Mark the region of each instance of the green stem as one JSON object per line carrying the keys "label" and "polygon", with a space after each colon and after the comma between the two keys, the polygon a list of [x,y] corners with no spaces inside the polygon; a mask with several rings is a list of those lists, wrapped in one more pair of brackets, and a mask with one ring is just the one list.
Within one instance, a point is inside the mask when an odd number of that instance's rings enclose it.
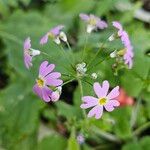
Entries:
{"label": "green stem", "polygon": [[131,117],[130,125],[132,129],[136,123],[138,114],[140,107],[141,102],[141,98],[139,98],[137,103],[133,109]]}
{"label": "green stem", "polygon": [[105,46],[105,41],[100,47],[99,50],[98,50],[93,58],[94,59],[90,59],[92,60],[88,63],[87,67],[89,67],[91,63],[95,60],[98,55],[103,48],[104,44]]}
{"label": "green stem", "polygon": [[101,130],[100,129],[100,128],[95,127],[97,126],[92,126],[92,131],[96,133],[96,134],[109,141],[111,141],[117,143],[121,143],[121,140],[117,137],[114,135]]}
{"label": "green stem", "polygon": [[99,64],[100,64],[106,60],[111,59],[110,56],[107,56],[107,57],[99,62],[98,62],[89,68],[88,71],[91,70],[91,69]]}
{"label": "green stem", "polygon": [[145,130],[149,128],[150,128],[150,121],[144,124],[138,128],[133,132],[133,135],[136,136],[140,134]]}
{"label": "green stem", "polygon": [[[83,89],[81,79],[78,79],[78,83],[80,88],[81,98],[83,97]],[[84,117],[85,118],[86,118],[86,114],[85,109],[82,109]]]}
{"label": "green stem", "polygon": [[74,79],[71,79],[63,83],[62,86],[63,86],[75,80],[77,78],[72,78]]}

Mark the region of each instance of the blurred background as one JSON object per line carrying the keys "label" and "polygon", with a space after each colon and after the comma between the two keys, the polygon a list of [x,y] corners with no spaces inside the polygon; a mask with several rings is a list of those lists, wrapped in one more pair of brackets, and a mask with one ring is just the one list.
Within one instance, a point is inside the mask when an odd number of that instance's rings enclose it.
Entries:
{"label": "blurred background", "polygon": [[[0,0],[0,150],[29,150],[31,149],[48,150],[52,149],[57,150],[102,150],[116,149],[131,150],[150,150],[150,29],[150,0]],[[74,51],[75,58],[79,61],[79,57],[81,50],[84,46],[85,40],[85,24],[79,18],[80,13],[94,14],[106,20],[111,27],[112,20],[119,20],[123,25],[125,30],[129,33],[131,41],[134,47],[135,58],[134,59],[134,66],[132,70],[118,69],[117,71],[112,68],[114,60],[103,63],[91,69],[90,73],[95,72],[99,74],[99,82],[105,79],[109,80],[112,87],[118,84],[122,87],[121,94],[118,98],[122,106],[111,113],[104,113],[102,119],[96,120],[92,118],[88,120],[83,119],[82,112],[80,108],[81,100],[78,84],[76,81],[64,86],[61,100],[54,104],[46,104],[41,100],[31,91],[38,73],[38,67],[40,62],[45,59],[57,64],[57,70],[65,73],[66,71],[60,64],[67,65],[67,60],[63,58],[57,46],[53,43],[42,46],[39,43],[40,38],[51,28],[59,24],[64,24],[70,45]],[[27,36],[31,37],[33,48],[42,50],[54,58],[54,62],[44,55],[34,60],[33,68],[29,71],[25,68],[23,61],[23,42]],[[87,46],[87,50],[97,50],[99,44],[103,43],[107,37],[113,33],[113,28],[110,27],[109,29],[92,33],[88,41]],[[87,83],[83,83],[83,88],[84,94],[90,95],[92,88]],[[106,49],[113,50],[119,46],[116,42],[106,45]],[[89,52],[86,57],[86,63],[94,52]],[[99,58],[106,55],[109,51],[101,54]]]}

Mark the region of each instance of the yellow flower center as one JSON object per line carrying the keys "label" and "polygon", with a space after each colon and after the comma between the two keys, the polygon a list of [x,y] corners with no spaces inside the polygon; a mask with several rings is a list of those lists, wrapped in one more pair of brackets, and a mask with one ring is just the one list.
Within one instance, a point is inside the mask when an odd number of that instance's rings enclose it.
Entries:
{"label": "yellow flower center", "polygon": [[48,34],[50,38],[54,39],[55,37],[55,35],[54,34],[50,32],[49,34]]}
{"label": "yellow flower center", "polygon": [[40,78],[36,80],[37,83],[39,87],[43,87],[44,85],[44,80]]}
{"label": "yellow flower center", "polygon": [[126,49],[125,48],[120,50],[116,53],[120,56],[122,56],[126,53]]}
{"label": "yellow flower center", "polygon": [[101,105],[105,105],[107,101],[107,99],[105,98],[100,98],[99,101],[100,106]]}
{"label": "yellow flower center", "polygon": [[89,23],[91,25],[96,25],[96,21],[97,22],[95,18],[90,18]]}

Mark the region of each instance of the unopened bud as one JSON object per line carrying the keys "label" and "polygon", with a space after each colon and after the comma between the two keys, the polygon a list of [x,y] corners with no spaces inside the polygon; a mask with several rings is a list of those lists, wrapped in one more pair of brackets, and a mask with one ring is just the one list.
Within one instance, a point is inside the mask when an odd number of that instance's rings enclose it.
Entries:
{"label": "unopened bud", "polygon": [[117,55],[117,51],[116,50],[114,51],[111,53],[110,52],[110,57],[113,58],[115,58]]}
{"label": "unopened bud", "polygon": [[30,51],[31,49],[31,55],[33,56],[40,55],[41,52],[38,50],[32,49],[31,47]]}
{"label": "unopened bud", "polygon": [[97,77],[98,77],[96,73],[92,73],[91,75],[92,79],[97,79]]}
{"label": "unopened bud", "polygon": [[61,42],[60,40],[59,37],[56,37],[54,40],[54,41],[58,46]]}
{"label": "unopened bud", "polygon": [[67,37],[65,33],[64,32],[60,32],[60,35],[59,36],[62,41],[67,42]]}
{"label": "unopened bud", "polygon": [[113,33],[108,39],[109,41],[113,41],[115,39],[115,35]]}

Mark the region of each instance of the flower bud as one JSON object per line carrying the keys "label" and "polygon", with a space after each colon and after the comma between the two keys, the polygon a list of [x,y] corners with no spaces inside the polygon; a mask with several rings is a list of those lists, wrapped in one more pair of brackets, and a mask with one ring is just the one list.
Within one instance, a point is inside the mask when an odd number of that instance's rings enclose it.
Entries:
{"label": "flower bud", "polygon": [[54,41],[58,46],[61,42],[60,40],[59,37],[56,37],[54,40]]}
{"label": "flower bud", "polygon": [[51,96],[51,100],[55,102],[59,100],[62,90],[62,87],[60,86],[58,87],[57,87],[56,91],[52,92]]}
{"label": "flower bud", "polygon": [[60,32],[60,35],[59,36],[62,41],[67,42],[67,37],[65,33],[64,32]]}
{"label": "flower bud", "polygon": [[88,26],[87,24],[87,33],[91,33],[95,28],[95,26],[89,24]]}
{"label": "flower bud", "polygon": [[115,35],[113,33],[108,39],[109,41],[113,41],[115,39]]}
{"label": "flower bud", "polygon": [[111,53],[110,52],[110,57],[113,58],[115,58],[117,55],[117,51],[116,50],[114,51]]}
{"label": "flower bud", "polygon": [[31,49],[31,55],[33,56],[40,55],[41,52],[38,50],[32,49],[31,47],[30,51]]}
{"label": "flower bud", "polygon": [[98,77],[96,73],[92,73],[91,75],[92,79],[97,79],[97,77]]}

